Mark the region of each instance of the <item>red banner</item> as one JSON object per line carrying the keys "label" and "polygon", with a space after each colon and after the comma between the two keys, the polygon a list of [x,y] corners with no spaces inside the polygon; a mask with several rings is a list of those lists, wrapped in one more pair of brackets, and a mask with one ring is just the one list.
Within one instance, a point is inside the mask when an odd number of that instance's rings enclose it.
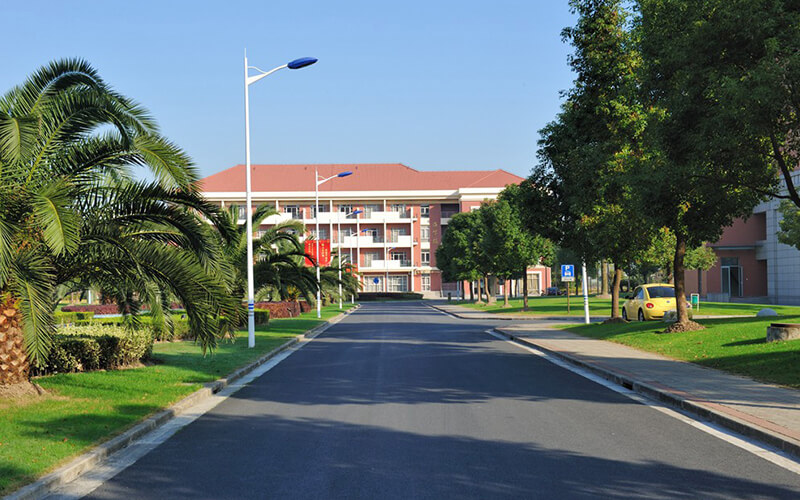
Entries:
{"label": "red banner", "polygon": [[[319,260],[319,266],[328,266],[331,262],[331,241],[326,239],[324,240],[318,240],[320,253]],[[316,252],[317,244],[317,240],[305,240],[304,245],[304,252],[316,259],[317,257]],[[306,258],[305,261],[305,265],[309,267],[313,266],[314,264],[310,259]]]}

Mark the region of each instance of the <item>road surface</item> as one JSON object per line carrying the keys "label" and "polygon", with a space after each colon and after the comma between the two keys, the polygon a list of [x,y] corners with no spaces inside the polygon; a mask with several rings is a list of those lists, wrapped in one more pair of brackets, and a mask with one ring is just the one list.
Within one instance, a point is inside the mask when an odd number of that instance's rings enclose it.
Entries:
{"label": "road surface", "polygon": [[420,303],[368,303],[93,492],[91,499],[188,498],[195,499],[298,498],[800,498],[800,477],[737,447],[485,333],[492,323],[450,318]]}

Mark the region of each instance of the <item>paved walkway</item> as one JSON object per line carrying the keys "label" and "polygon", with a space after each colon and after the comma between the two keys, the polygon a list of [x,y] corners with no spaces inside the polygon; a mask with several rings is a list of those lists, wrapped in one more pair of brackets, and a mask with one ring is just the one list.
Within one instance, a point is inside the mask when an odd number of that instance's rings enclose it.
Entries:
{"label": "paved walkway", "polygon": [[[496,330],[515,340],[534,346],[638,391],[701,415],[744,434],[771,444],[800,457],[800,391],[761,383],[750,379],[676,360],[611,342],[586,338],[569,332],[551,328],[554,318],[549,318],[550,326],[540,318],[527,317],[530,322],[502,325]],[[440,309],[468,316],[470,310],[459,306],[435,304]],[[579,318],[565,318],[575,322]]]}

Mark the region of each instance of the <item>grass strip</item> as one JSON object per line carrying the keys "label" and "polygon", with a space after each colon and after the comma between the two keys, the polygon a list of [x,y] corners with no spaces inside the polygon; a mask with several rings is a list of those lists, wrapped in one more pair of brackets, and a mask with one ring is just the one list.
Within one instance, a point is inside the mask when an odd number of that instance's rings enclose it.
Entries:
{"label": "grass strip", "polygon": [[[509,303],[510,307],[503,307],[502,299],[491,305],[467,301],[453,302],[459,305],[484,312],[495,314],[522,314],[534,316],[583,316],[583,296],[570,296],[570,313],[567,312],[567,298],[563,296],[529,297],[529,311],[522,311],[523,303],[522,299],[511,299]],[[780,315],[800,315],[800,306],[788,306],[757,304],[701,302],[700,309],[694,312],[699,315],[754,315],[763,308],[770,308],[774,310]],[[589,300],[591,314],[600,316],[610,315],[611,305],[611,300],[590,296]]]}
{"label": "grass strip", "polygon": [[800,315],[768,318],[736,318],[699,320],[707,329],[699,331],[663,334],[666,324],[659,322],[633,322],[626,324],[598,324],[569,326],[564,329],[586,337],[615,342],[646,351],[657,353],[675,359],[686,361],[736,374],[742,375],[761,381],[800,389],[800,340],[769,343],[765,342],[767,328],[771,322],[800,322]]}
{"label": "grass strip", "polygon": [[247,349],[247,331],[239,331],[234,342],[222,342],[212,355],[203,357],[199,347],[192,342],[159,343],[154,348],[155,365],[123,370],[60,374],[39,378],[35,381],[47,390],[48,396],[24,401],[0,399],[0,496],[34,480],[92,447],[123,432],[148,416],[165,408],[198,389],[205,383],[219,379],[248,364],[295,336],[302,334],[340,313],[336,305],[323,308],[322,321],[317,320],[315,310],[296,318],[271,320],[268,326],[256,327],[256,348]]}

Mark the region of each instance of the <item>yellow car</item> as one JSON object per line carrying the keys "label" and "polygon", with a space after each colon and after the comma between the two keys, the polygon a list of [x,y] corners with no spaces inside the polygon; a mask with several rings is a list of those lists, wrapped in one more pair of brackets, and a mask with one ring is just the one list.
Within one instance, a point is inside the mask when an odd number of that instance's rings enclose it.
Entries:
{"label": "yellow car", "polygon": [[[628,320],[635,318],[640,321],[651,320],[658,320],[662,319],[666,311],[676,310],[676,303],[674,286],[670,284],[665,284],[657,283],[638,286],[622,305],[622,315],[623,319]],[[687,302],[687,307],[691,308],[691,304]]]}

